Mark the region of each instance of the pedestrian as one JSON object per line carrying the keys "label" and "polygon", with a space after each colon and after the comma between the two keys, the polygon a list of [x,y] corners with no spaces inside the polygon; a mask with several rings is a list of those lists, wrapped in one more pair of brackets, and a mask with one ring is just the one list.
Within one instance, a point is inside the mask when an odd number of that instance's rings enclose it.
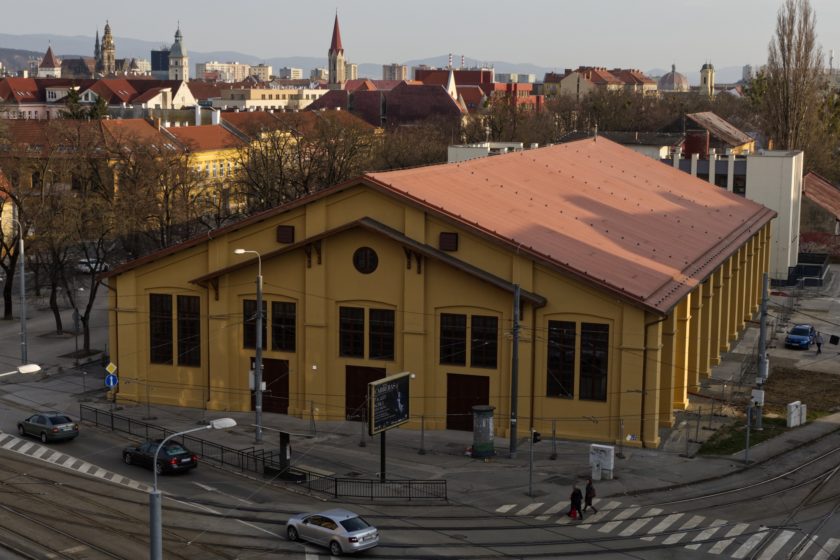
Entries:
{"label": "pedestrian", "polygon": [[596,513],[599,511],[593,506],[592,502],[596,495],[596,492],[593,484],[591,478],[586,481],[587,483],[585,489],[585,496],[584,494],[585,504],[583,509],[584,513],[589,507]]}
{"label": "pedestrian", "polygon": [[823,338],[820,332],[817,332],[817,334],[815,338],[815,342],[817,347],[817,351],[816,354],[821,354],[821,347],[823,343]]}
{"label": "pedestrian", "polygon": [[576,516],[579,520],[583,521],[583,513],[581,509],[582,501],[583,496],[580,489],[574,484],[573,489],[570,497],[571,505],[569,515],[574,518]]}

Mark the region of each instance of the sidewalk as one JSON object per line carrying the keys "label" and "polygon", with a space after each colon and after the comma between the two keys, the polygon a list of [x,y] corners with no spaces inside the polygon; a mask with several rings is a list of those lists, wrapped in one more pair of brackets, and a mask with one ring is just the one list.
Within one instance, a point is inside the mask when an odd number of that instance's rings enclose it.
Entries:
{"label": "sidewalk", "polygon": [[[472,444],[472,433],[456,431],[419,431],[398,429],[387,432],[386,467],[388,477],[420,479],[447,479],[450,500],[494,509],[501,503],[539,498],[565,500],[572,486],[589,476],[589,442],[552,441],[547,434],[533,449],[533,479],[529,486],[529,441],[521,441],[516,458],[509,458],[507,439],[495,438],[497,456],[485,461],[468,457],[467,450]],[[97,354],[90,363],[77,366],[71,355],[75,348],[74,336],[49,336],[54,327],[51,311],[30,306],[28,324],[28,358],[45,369],[33,379],[10,375],[0,387],[0,399],[22,411],[37,409],[63,410],[78,418],[80,402],[110,408],[105,398],[104,371]],[[279,449],[278,430],[292,433],[292,459],[294,466],[343,477],[376,478],[380,467],[379,437],[370,438],[359,422],[313,422],[283,415],[264,413],[264,448]],[[707,458],[685,456],[686,438],[694,439],[698,426],[682,418],[666,437],[660,449],[623,448],[623,458],[617,458],[613,479],[598,482],[599,496],[606,497],[637,493],[722,476],[745,468],[742,456]],[[186,430],[215,417],[231,416],[239,425],[230,431],[206,432],[201,436],[238,450],[254,447],[254,412],[221,412],[153,405],[118,406],[118,414],[141,420],[151,414],[155,419],[145,421],[176,430]],[[750,461],[759,463],[840,428],[840,412],[750,449]],[[758,328],[751,328],[715,371],[712,381],[702,391],[718,392],[720,383],[740,373],[741,353],[747,353]],[[92,346],[104,350],[107,333],[105,326],[105,297],[100,297],[92,322]],[[6,341],[6,349],[19,348],[19,323],[0,321],[0,339]],[[8,350],[0,356],[0,366],[12,370],[20,359]],[[73,325],[69,311],[66,324]]]}

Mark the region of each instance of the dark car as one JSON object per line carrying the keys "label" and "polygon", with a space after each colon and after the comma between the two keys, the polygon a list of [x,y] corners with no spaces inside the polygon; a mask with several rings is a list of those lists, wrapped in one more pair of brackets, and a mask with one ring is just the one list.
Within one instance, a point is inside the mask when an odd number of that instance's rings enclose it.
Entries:
{"label": "dark car", "polygon": [[791,329],[786,336],[785,341],[785,346],[791,348],[807,349],[814,344],[816,333],[815,328],[809,324],[798,324]]}
{"label": "dark car", "polygon": [[[169,441],[161,448],[157,458],[156,471],[159,474],[184,471],[197,467],[199,457],[177,442]],[[129,465],[134,464],[151,468],[153,463],[155,454],[160,444],[160,440],[144,442],[138,446],[127,446],[122,453],[124,463]]]}
{"label": "dark car", "polygon": [[78,423],[74,422],[69,416],[59,412],[51,411],[49,412],[39,412],[27,418],[18,424],[18,432],[21,436],[28,435],[39,437],[42,443],[72,439],[78,436],[79,432],[79,428]]}
{"label": "dark car", "polygon": [[379,531],[360,516],[348,510],[342,509],[332,509],[325,511],[311,514],[303,513],[290,517],[286,525],[287,538],[293,541],[300,539],[306,540],[329,548],[331,555],[337,556],[343,553],[351,553],[369,549],[379,545]]}

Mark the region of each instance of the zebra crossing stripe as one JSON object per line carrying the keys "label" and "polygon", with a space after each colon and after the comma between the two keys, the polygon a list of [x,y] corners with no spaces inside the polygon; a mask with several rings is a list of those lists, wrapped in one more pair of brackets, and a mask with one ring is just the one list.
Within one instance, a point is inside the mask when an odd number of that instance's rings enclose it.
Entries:
{"label": "zebra crossing stripe", "polygon": [[515,507],[518,504],[505,504],[507,505],[503,505],[496,509],[497,514],[498,513],[506,513]]}
{"label": "zebra crossing stripe", "polygon": [[834,538],[830,538],[826,543],[818,552],[813,558],[813,560],[828,560],[832,556],[833,552],[837,549],[840,544],[840,539]]}
{"label": "zebra crossing stripe", "polygon": [[758,558],[758,560],[770,560],[788,541],[795,534],[794,531],[785,530],[764,549],[762,553]]}
{"label": "zebra crossing stripe", "polygon": [[714,554],[721,554],[728,546],[734,542],[734,538],[743,533],[749,526],[748,524],[738,523],[725,535],[725,539],[718,542],[709,550],[709,553]]}
{"label": "zebra crossing stripe", "polygon": [[24,454],[35,445],[36,444],[34,444],[30,442],[26,442],[19,448],[15,450],[19,453],[20,453]]}
{"label": "zebra crossing stripe", "polygon": [[763,528],[754,534],[739,548],[732,554],[732,558],[738,559],[743,558],[765,538],[767,534],[767,529]]}
{"label": "zebra crossing stripe", "polygon": [[626,519],[630,517],[639,511],[640,507],[631,507],[620,512],[613,517],[613,521],[604,524],[598,531],[604,533],[609,533],[617,527]]}
{"label": "zebra crossing stripe", "polygon": [[525,516],[529,514],[543,505],[543,503],[532,503],[515,513],[516,516]]}
{"label": "zebra crossing stripe", "polygon": [[620,533],[618,534],[623,537],[628,537],[633,535],[658,516],[664,510],[657,508],[653,508],[649,510],[641,517],[635,521]]}
{"label": "zebra crossing stripe", "polygon": [[[807,539],[807,543],[798,553],[794,559],[798,560],[806,558],[805,554],[816,541],[818,536],[812,535]],[[811,559],[811,556],[806,557]]]}
{"label": "zebra crossing stripe", "polygon": [[2,448],[6,449],[10,449],[18,442],[17,438],[10,438],[9,440],[5,442],[2,446]]}
{"label": "zebra crossing stripe", "polygon": [[548,519],[552,515],[564,509],[568,504],[569,502],[561,501],[548,508],[542,515],[536,517],[536,519],[544,521]]}
{"label": "zebra crossing stripe", "polygon": [[593,515],[587,517],[588,523],[579,525],[579,528],[583,529],[587,529],[591,527],[591,523],[598,521],[609,513],[613,510],[617,509],[621,504],[620,502],[616,501],[611,501],[601,508],[598,509],[598,512]]}
{"label": "zebra crossing stripe", "polygon": [[42,446],[40,446],[36,451],[31,454],[31,457],[38,459],[42,456],[48,451],[49,451],[49,448]]}
{"label": "zebra crossing stripe", "polygon": [[686,548],[692,550],[697,550],[701,544],[710,539],[718,530],[722,526],[726,525],[726,521],[722,519],[716,519],[709,524],[708,528],[698,534],[693,540],[693,544],[686,545]]}
{"label": "zebra crossing stripe", "polygon": [[663,542],[664,545],[669,545],[677,543],[687,535],[687,531],[695,528],[701,524],[705,517],[701,516],[694,516],[682,526],[681,526],[679,531],[668,536]]}

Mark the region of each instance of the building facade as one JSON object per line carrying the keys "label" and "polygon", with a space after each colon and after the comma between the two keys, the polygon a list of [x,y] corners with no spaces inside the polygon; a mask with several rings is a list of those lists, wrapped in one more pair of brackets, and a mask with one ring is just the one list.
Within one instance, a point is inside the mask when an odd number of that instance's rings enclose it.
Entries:
{"label": "building facade", "polygon": [[408,69],[406,65],[402,65],[394,63],[382,66],[382,80],[408,80]]}
{"label": "building facade", "polygon": [[[115,268],[108,273],[111,357],[122,373],[117,402],[153,403],[221,410],[252,410],[249,374],[255,356],[256,275],[263,281],[263,411],[323,420],[363,420],[367,383],[398,372],[412,371],[410,428],[438,429],[472,430],[472,405],[494,405],[499,435],[510,434],[512,416],[519,434],[556,428],[558,437],[657,447],[660,429],[674,423],[674,411],[687,407],[687,396],[711,370],[759,306],[761,274],[767,269],[771,210],[724,191],[703,186],[699,180],[600,138],[448,165],[366,175],[203,236]],[[235,248],[257,252],[237,256]],[[511,402],[511,384],[519,395]],[[719,219],[724,209],[732,219]]]}

